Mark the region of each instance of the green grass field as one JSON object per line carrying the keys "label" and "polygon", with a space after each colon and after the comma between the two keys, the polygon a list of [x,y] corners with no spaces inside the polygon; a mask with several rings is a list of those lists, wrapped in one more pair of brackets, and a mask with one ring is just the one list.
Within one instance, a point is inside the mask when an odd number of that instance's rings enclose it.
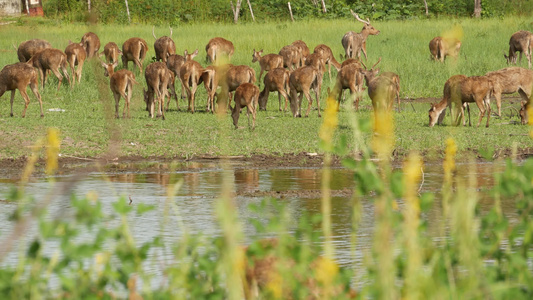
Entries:
{"label": "green grass field", "polygon": [[[146,86],[144,75],[135,70],[139,85],[134,86],[131,119],[113,119],[114,101],[102,68],[96,61],[85,63],[81,84],[71,87],[65,83],[57,93],[57,79],[52,75],[41,92],[46,116],[40,120],[37,101],[30,92],[31,103],[25,119],[21,118],[23,100],[18,91],[15,98],[15,117],[9,117],[9,93],[4,94],[0,101],[0,159],[15,158],[30,154],[29,147],[51,127],[59,127],[62,140],[61,151],[63,155],[82,157],[98,157],[108,152],[111,144],[118,145],[116,156],[139,156],[192,157],[206,155],[238,155],[319,152],[318,130],[323,120],[318,118],[316,110],[311,111],[309,118],[294,119],[287,113],[278,112],[277,94],[271,94],[267,111],[258,112],[256,128],[253,132],[246,128],[247,122],[245,112],[241,116],[239,124],[243,129],[234,130],[230,116],[221,119],[205,112],[206,94],[202,85],[197,91],[197,114],[185,113],[186,102],[180,101],[181,111],[177,111],[174,99],[166,120],[149,119],[142,99],[142,89]],[[509,106],[518,107],[518,99],[503,102],[504,115],[502,119],[492,118],[490,128],[439,126],[432,128],[427,127],[429,104],[409,101],[418,98],[440,98],[445,80],[454,74],[477,75],[506,67],[502,52],[508,50],[509,37],[517,30],[533,30],[533,22],[524,18],[508,18],[490,20],[450,19],[372,22],[382,33],[367,39],[368,65],[372,65],[381,57],[380,70],[399,73],[401,81],[402,112],[395,114],[396,142],[395,153],[402,155],[411,150],[418,150],[429,156],[440,154],[444,148],[444,140],[451,135],[455,138],[460,150],[491,150],[502,151],[516,148],[523,150],[533,147],[528,126],[515,125],[518,117],[509,118],[512,111]],[[331,47],[338,61],[344,52],[340,40],[346,31],[361,31],[361,23],[349,19],[290,23],[266,23],[186,25],[173,28],[173,36],[178,52],[200,50],[197,59],[205,67],[205,46],[210,38],[220,36],[233,41],[236,50],[231,63],[251,65],[259,75],[259,63],[251,63],[253,49],[264,49],[264,53],[277,53],[280,48],[298,39],[304,40],[312,51],[317,44],[325,44]],[[86,26],[39,19],[24,20],[3,26],[0,32],[0,66],[17,62],[16,52],[13,46],[31,38],[41,38],[50,41],[53,47],[64,50],[69,40],[78,41],[86,31],[97,32],[103,45],[112,40],[120,46],[129,37],[143,37],[150,45],[145,67],[154,57],[152,27],[143,25],[120,26],[110,25]],[[430,61],[428,43],[434,37],[452,29],[459,25],[464,35],[460,57],[456,63],[451,58],[443,64]],[[337,136],[346,135],[349,142],[353,143],[350,119],[370,120],[372,113],[370,101],[366,93],[361,110],[354,115],[344,107],[340,111]],[[325,108],[326,90],[334,84],[336,71],[332,71],[332,81],[325,73],[321,99],[321,109]],[[156,27],[157,37],[169,34],[169,28]],[[474,124],[478,121],[478,108],[472,108]],[[525,57],[520,66],[527,67]],[[58,108],[65,112],[49,111]],[[121,99],[120,114],[124,103]]]}

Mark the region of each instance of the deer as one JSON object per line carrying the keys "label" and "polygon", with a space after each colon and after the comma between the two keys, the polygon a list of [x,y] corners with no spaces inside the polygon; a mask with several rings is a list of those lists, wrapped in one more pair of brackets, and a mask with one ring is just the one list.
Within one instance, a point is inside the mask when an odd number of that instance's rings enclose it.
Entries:
{"label": "deer", "polygon": [[294,41],[291,45],[295,46],[298,50],[299,60],[298,67],[301,67],[305,65],[305,61],[307,57],[310,53],[309,49],[305,42],[301,40],[296,40],[298,41]]}
{"label": "deer", "polygon": [[154,116],[155,102],[158,101],[157,116],[161,115],[163,120],[165,120],[165,98],[167,95],[167,91],[171,84],[173,84],[174,79],[174,75],[167,67],[165,63],[161,62],[153,62],[147,66],[145,73],[145,77],[147,85],[147,90],[143,90],[144,97],[150,117],[153,118]]}
{"label": "deer", "polygon": [[24,119],[30,100],[26,90],[29,84],[33,93],[39,102],[41,113],[41,118],[44,117],[41,95],[38,90],[38,80],[37,73],[33,67],[23,62],[19,62],[11,65],[6,65],[0,72],[0,97],[7,91],[11,91],[11,100],[10,98],[11,109],[10,116],[13,117],[13,107],[15,92],[18,89],[25,102],[25,106],[22,115]]}
{"label": "deer", "polygon": [[83,47],[87,54],[87,58],[92,58],[93,56],[97,56],[100,46],[100,41],[98,37],[95,33],[91,32],[87,32],[89,33],[86,33],[82,36],[81,43]]}
{"label": "deer", "polygon": [[143,72],[143,62],[145,58],[148,51],[148,45],[146,41],[141,38],[134,37],[125,41],[122,47],[122,61],[124,68],[128,69],[128,62],[133,61],[135,65],[139,68],[141,73]]}
{"label": "deer", "polygon": [[57,90],[59,90],[62,82],[63,76],[59,71],[60,67],[61,68],[70,85],[70,79],[69,75],[67,71],[67,58],[66,54],[62,51],[58,49],[51,48],[47,48],[36,53],[27,63],[38,69],[42,80],[42,89],[45,83],[47,74],[47,70],[51,70],[58,79],[59,81]]}
{"label": "deer", "polygon": [[307,66],[312,66],[314,67],[322,73],[324,72],[325,68],[325,60],[321,54],[319,53],[314,52],[307,57],[305,64]]}
{"label": "deer", "polygon": [[531,68],[532,64],[531,63],[531,58],[533,50],[533,35],[530,31],[521,30],[514,33],[511,37],[509,43],[509,53],[508,57],[504,52],[504,56],[508,64],[516,64],[517,57],[516,52],[519,52],[520,54],[519,62],[521,63],[522,58],[522,54],[526,54],[525,55],[528,61],[528,68]]}
{"label": "deer", "polygon": [[282,68],[283,66],[283,58],[281,55],[275,54],[268,54],[264,56],[261,56],[263,52],[263,48],[259,51],[255,51],[255,47],[253,50],[252,59],[252,63],[253,63],[258,61],[260,66],[260,74],[258,80],[260,83],[264,71],[268,71],[267,72],[276,68]]}
{"label": "deer", "polygon": [[217,70],[221,67],[212,65],[205,67],[201,75],[201,79],[204,84],[207,94],[208,95],[207,100],[206,111],[209,112],[214,113],[214,100],[219,78],[217,76]]}
{"label": "deer", "polygon": [[201,82],[201,76],[203,72],[203,67],[197,62],[193,60],[187,60],[180,68],[179,74],[182,86],[182,90],[186,91],[188,102],[188,109],[191,113],[195,113],[195,95],[198,86]]}
{"label": "deer", "polygon": [[361,68],[360,65],[352,63],[345,66],[341,68],[337,74],[336,80],[332,95],[337,97],[339,105],[341,101],[342,93],[345,89],[349,89],[352,100],[356,109],[358,109],[359,104],[361,97],[361,93],[363,88],[364,76],[361,72]]}
{"label": "deer", "polygon": [[399,75],[393,72],[383,72],[379,75],[389,78],[396,86],[396,95],[395,97],[397,101],[398,108],[398,112],[401,112],[400,99],[400,79]]}
{"label": "deer", "polygon": [[248,66],[244,65],[239,65],[237,66],[230,66],[225,73],[225,75],[223,71],[218,74],[218,84],[221,88],[221,89],[217,96],[219,105],[219,107],[224,107],[227,100],[227,107],[230,108],[231,97],[230,93],[236,90],[238,86],[244,83],[255,83],[256,79],[255,70]]}
{"label": "deer", "polygon": [[155,27],[155,25],[152,29],[152,33],[155,40],[154,45],[154,49],[156,56],[156,61],[160,61],[160,59],[163,63],[167,63],[168,56],[172,55],[176,53],[176,47],[174,42],[171,37],[172,37],[172,28],[168,27],[170,28],[170,36],[163,36],[159,38],[157,38],[154,31]]}
{"label": "deer", "polygon": [[[66,47],[65,52],[66,58],[71,70],[71,72],[73,79],[73,85],[75,84],[77,79],[79,84],[81,81],[81,76],[85,59],[86,59],[87,55],[85,50],[80,43],[73,43],[69,40],[69,45]],[[75,66],[77,67],[75,71]]]}
{"label": "deer", "polygon": [[394,100],[397,94],[397,84],[387,76],[376,76],[380,69],[374,69],[374,67],[381,61],[381,57],[376,64],[375,63],[369,71],[366,67],[361,71],[364,75],[366,84],[368,89],[368,94],[372,101],[372,105],[375,113],[386,111],[391,111],[393,106]]}
{"label": "deer", "polygon": [[[179,74],[181,66],[187,61],[193,60],[198,54],[198,48],[194,52],[190,53],[186,50],[184,52],[184,56],[176,54],[172,54],[168,56],[166,63],[168,69],[174,74],[174,78],[177,78],[181,82],[180,74]],[[187,97],[183,88],[181,91],[181,96],[184,100]],[[179,109],[179,104],[176,93],[173,94],[176,100],[177,106],[178,111]],[[169,109],[170,97],[167,103],[167,110]]]}
{"label": "deer", "polygon": [[455,60],[458,57],[460,50],[462,44],[460,40],[453,38],[444,38],[437,36],[431,40],[429,44],[429,48],[431,55],[431,59],[437,61],[444,62],[446,56],[452,56]]}
{"label": "deer", "polygon": [[102,62],[101,64],[104,69],[104,76],[110,77],[110,88],[114,96],[115,102],[115,118],[119,119],[119,102],[121,97],[125,99],[125,104],[123,110],[123,118],[130,117],[130,102],[132,95],[132,88],[133,84],[137,84],[134,73],[126,69],[122,69],[114,72],[114,68],[119,64],[116,62],[109,64]]}
{"label": "deer", "polygon": [[205,49],[207,54],[206,58],[206,62],[218,65],[224,63],[220,60],[225,58],[225,63],[229,62],[234,52],[234,46],[232,42],[221,37],[217,37],[210,39]]}
{"label": "deer", "polygon": [[529,116],[528,118],[529,113],[528,113],[530,106],[530,101],[521,101],[521,108],[519,112],[519,114],[521,118],[521,124],[524,125],[528,124],[529,122]]}
{"label": "deer", "polygon": [[305,66],[300,68],[299,68],[292,72],[289,79],[290,93],[291,111],[294,117],[301,117],[301,111],[302,94],[305,96],[309,103],[306,115],[308,117],[312,104],[312,99],[310,94],[310,90],[314,91],[316,99],[318,111],[318,117],[321,117],[320,108],[319,93],[322,83],[322,75],[319,70],[312,66]]}
{"label": "deer", "polygon": [[270,91],[278,91],[279,111],[282,111],[282,105],[281,96],[285,97],[285,108],[284,106],[283,111],[287,110],[289,99],[288,95],[289,89],[289,82],[290,74],[288,70],[280,67],[271,70],[265,75],[264,82],[264,86],[263,91],[260,92],[258,101],[259,105],[259,109],[266,110],[266,107]]}
{"label": "deer", "polygon": [[296,46],[292,45],[286,45],[288,46],[284,46],[279,52],[279,56],[280,54],[283,58],[283,66],[289,69],[289,71],[290,71],[294,70],[294,66],[298,67],[299,64],[301,60],[300,56],[300,52],[298,48]]}
{"label": "deer", "polygon": [[48,48],[52,48],[51,44],[47,41],[42,39],[31,39],[33,40],[28,40],[21,43],[18,47],[18,48],[14,46],[17,51],[17,55],[20,62],[26,62],[31,59],[32,56],[36,53],[44,49]]}
{"label": "deer", "polygon": [[501,116],[501,94],[512,94],[518,92],[524,101],[529,102],[531,98],[533,86],[533,71],[518,67],[510,67],[487,73],[484,75],[489,78],[494,84],[494,90],[493,94],[496,100],[498,111],[498,116]]}
{"label": "deer", "polygon": [[358,59],[352,58],[347,58],[349,59],[344,60],[341,65],[341,69],[346,66],[352,64],[356,64],[358,68],[362,68],[362,64],[361,63]]}
{"label": "deer", "polygon": [[330,80],[331,80],[331,65],[333,65],[338,72],[341,68],[341,64],[334,58],[333,53],[330,47],[324,44],[319,44],[314,48],[313,52],[315,53],[319,53],[323,58],[328,66],[328,72]]}
{"label": "deer", "polygon": [[118,62],[118,57],[123,54],[116,43],[112,42],[108,42],[104,47],[104,48],[103,52],[98,56],[104,56],[106,62],[109,63],[114,64],[112,63]]}
{"label": "deer", "polygon": [[367,21],[362,20],[357,14],[350,10],[351,14],[360,22],[364,23],[363,29],[358,33],[351,31],[347,32],[343,37],[341,42],[345,51],[345,58],[361,58],[361,50],[367,60],[366,45],[366,41],[369,35],[379,35],[380,31],[376,29],[370,24],[370,21],[367,17]]}
{"label": "deer", "polygon": [[457,86],[468,77],[464,75],[454,75],[448,79],[445,83],[443,90],[443,97],[441,101],[435,104],[431,104],[431,108],[429,110],[429,127],[433,127],[436,124],[441,125],[444,119],[446,107],[449,107],[452,113],[452,106],[451,108],[452,100],[452,87]]}
{"label": "deer", "polygon": [[249,115],[252,114],[252,131],[255,127],[256,112],[259,95],[259,88],[255,84],[251,83],[244,83],[239,85],[235,91],[234,97],[234,101],[235,105],[232,110],[232,115],[233,123],[236,130],[238,127],[238,121],[242,108],[247,107],[247,111],[248,123],[249,125]]}

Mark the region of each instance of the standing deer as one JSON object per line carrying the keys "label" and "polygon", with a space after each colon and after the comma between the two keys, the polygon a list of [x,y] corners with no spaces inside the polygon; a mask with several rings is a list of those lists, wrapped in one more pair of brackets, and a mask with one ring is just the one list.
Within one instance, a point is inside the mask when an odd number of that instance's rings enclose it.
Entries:
{"label": "standing deer", "polygon": [[81,40],[81,43],[87,54],[87,58],[92,58],[93,56],[97,56],[100,46],[100,41],[98,37],[95,33],[91,32],[87,32],[89,33],[84,34]]}
{"label": "standing deer", "polygon": [[374,28],[370,23],[369,19],[367,17],[367,21],[362,20],[357,14],[350,10],[353,16],[360,22],[364,23],[363,29],[358,33],[351,31],[346,33],[343,37],[341,42],[345,50],[345,58],[361,58],[361,50],[367,60],[366,45],[366,41],[369,35],[377,35],[381,32]]}
{"label": "standing deer", "polygon": [[44,49],[48,48],[52,48],[50,43],[48,41],[41,39],[34,39],[26,41],[25,41],[20,44],[16,49],[17,51],[17,55],[20,62],[25,62],[29,61],[34,54]]}
{"label": "standing deer", "polygon": [[301,104],[303,95],[308,101],[309,105],[305,116],[308,117],[312,104],[312,99],[310,94],[310,90],[314,91],[316,99],[318,111],[318,117],[321,117],[320,108],[319,93],[322,82],[322,74],[315,67],[309,66],[303,66],[305,67],[299,68],[292,72],[289,79],[291,110],[294,117],[301,117]]}
{"label": "standing deer", "polygon": [[155,62],[148,65],[145,71],[145,77],[147,85],[147,90],[143,90],[145,100],[150,118],[154,117],[155,102],[158,101],[157,116],[161,115],[163,120],[165,120],[165,99],[170,84],[173,84],[174,76],[172,72],[168,69],[165,63],[161,62]]}
{"label": "standing deer", "polygon": [[5,66],[0,72],[0,97],[7,91],[11,91],[11,97],[10,101],[11,107],[11,111],[10,116],[13,117],[13,106],[16,88],[18,89],[25,102],[25,106],[22,115],[23,119],[25,117],[26,111],[30,101],[29,97],[26,91],[28,85],[29,85],[33,93],[39,102],[41,113],[41,117],[44,117],[41,96],[38,90],[38,84],[37,73],[33,67],[25,63],[21,62]]}
{"label": "standing deer", "polygon": [[528,118],[529,113],[528,112],[530,108],[530,101],[521,101],[521,108],[519,112],[519,114],[521,118],[521,124],[524,125],[525,125],[529,123],[529,116]]}
{"label": "standing deer", "polygon": [[361,73],[361,67],[357,64],[353,63],[345,66],[341,68],[337,75],[336,81],[333,90],[333,96],[337,98],[340,105],[342,94],[344,89],[349,89],[352,100],[356,109],[358,109],[359,104],[363,87],[364,77],[363,73]]}
{"label": "standing deer", "polygon": [[230,61],[232,56],[234,52],[234,46],[232,42],[223,38],[219,37],[215,37],[210,40],[206,46],[206,54],[207,52],[206,61],[209,63],[216,64],[220,64],[222,58],[226,59],[226,63]]}
{"label": "standing deer", "polygon": [[298,41],[294,41],[291,45],[295,46],[298,50],[299,61],[298,66],[299,67],[301,67],[305,65],[305,61],[307,57],[310,53],[309,49],[305,42],[301,40],[296,40]]}
{"label": "standing deer", "polygon": [[102,54],[105,58],[105,61],[112,64],[119,61],[118,60],[119,55],[122,55],[122,50],[121,52],[117,44],[113,42],[108,42],[104,47],[104,51],[99,55],[102,56]]}
{"label": "standing deer", "polygon": [[530,69],[532,65],[531,62],[531,58],[533,50],[533,35],[530,31],[521,30],[514,33],[511,37],[509,43],[509,53],[508,57],[504,52],[504,56],[506,59],[508,64],[516,64],[517,57],[516,52],[518,51],[520,54],[519,62],[521,63],[522,55],[524,53],[528,61],[528,66]]}
{"label": "standing deer", "polygon": [[283,58],[281,55],[275,54],[268,54],[264,56],[261,56],[264,50],[256,51],[253,48],[252,63],[259,61],[260,69],[260,74],[258,80],[260,83],[261,81],[262,75],[264,71],[268,71],[267,72],[276,68],[282,68],[283,66]]}
{"label": "standing deer", "polygon": [[201,83],[201,77],[203,70],[202,66],[197,62],[193,60],[187,60],[180,68],[179,75],[181,80],[182,88],[186,91],[188,102],[188,109],[191,113],[195,113],[195,94],[199,83]]}
{"label": "standing deer", "polygon": [[283,111],[287,110],[289,99],[288,95],[289,89],[289,81],[290,75],[289,71],[283,68],[276,68],[271,70],[265,75],[264,82],[264,89],[260,93],[258,102],[259,104],[259,109],[266,110],[267,100],[268,102],[269,93],[273,91],[278,91],[279,111],[282,111],[282,105],[281,96],[285,97],[285,106]]}
{"label": "standing deer", "polygon": [[324,44],[318,44],[314,49],[314,53],[319,53],[323,58],[328,66],[328,72],[330,80],[331,80],[331,65],[333,65],[338,72],[341,68],[341,64],[334,58],[332,51],[330,47]]}
{"label": "standing deer", "polygon": [[494,89],[493,93],[496,100],[498,111],[498,116],[501,116],[501,94],[512,94],[518,92],[524,101],[529,102],[531,98],[533,86],[533,71],[518,67],[511,67],[487,73],[484,75],[491,80],[494,85]]}
{"label": "standing deer", "polygon": [[311,66],[317,69],[321,73],[323,74],[325,70],[325,60],[321,54],[316,52],[309,55],[306,60],[305,63],[306,66]]}
{"label": "standing deer", "polygon": [[[180,74],[179,74],[181,66],[187,61],[193,60],[198,54],[198,48],[194,52],[189,54],[187,50],[184,51],[184,56],[176,54],[169,55],[166,63],[168,69],[173,72],[175,78],[176,78],[181,82]],[[181,94],[182,100],[186,98],[185,90],[181,88]],[[177,106],[178,111],[179,109],[179,104],[176,93],[173,94],[176,100]],[[168,111],[170,100],[170,96],[166,106]]]}
{"label": "standing deer", "polygon": [[147,42],[143,39],[134,37],[129,39],[125,41],[122,47],[122,60],[124,68],[128,69],[128,62],[132,60],[139,69],[142,74],[143,71],[143,62],[146,56],[148,50],[148,46]]}
{"label": "standing deer", "polygon": [[376,76],[380,69],[374,69],[374,67],[381,61],[381,57],[375,65],[369,70],[361,70],[365,77],[365,81],[368,89],[368,94],[372,101],[372,105],[375,113],[380,112],[387,111],[391,111],[393,106],[394,100],[397,94],[397,84],[387,76]]}
{"label": "standing deer", "polygon": [[[447,80],[444,86],[443,91],[443,97],[441,101],[435,104],[431,104],[431,107],[429,111],[429,127],[433,127],[436,123],[437,124],[441,125],[444,119],[446,107],[449,107],[452,115],[452,119],[456,120],[453,118],[452,103],[452,87],[458,86],[463,81],[467,78],[465,75],[454,75]],[[463,105],[460,102],[459,105]]]}
{"label": "standing deer", "polygon": [[248,66],[244,65],[239,65],[237,66],[230,66],[225,74],[220,74],[219,76],[218,84],[221,88],[221,89],[217,96],[219,105],[219,108],[224,107],[227,100],[227,107],[230,108],[231,97],[230,93],[236,90],[238,86],[244,83],[255,83],[256,79],[255,70]]}
{"label": "standing deer", "polygon": [[232,115],[233,123],[236,129],[238,128],[238,121],[241,111],[243,107],[247,107],[248,125],[249,123],[249,116],[251,112],[253,120],[252,123],[252,131],[255,127],[255,122],[257,105],[259,94],[259,88],[252,83],[244,83],[238,86],[235,92],[234,99],[235,105],[232,111]]}
{"label": "standing deer", "polygon": [[59,49],[47,48],[35,54],[27,63],[38,69],[41,77],[42,82],[42,89],[45,83],[47,74],[47,70],[51,70],[58,79],[59,81],[57,90],[59,90],[62,82],[63,76],[59,71],[60,67],[61,68],[70,85],[70,79],[69,75],[67,71],[67,57],[65,53]]}
{"label": "standing deer", "polygon": [[288,68],[290,72],[291,71],[294,70],[294,66],[298,67],[299,64],[301,60],[300,56],[300,52],[298,48],[296,46],[292,45],[286,45],[288,46],[284,46],[279,52],[279,56],[280,54],[283,58],[283,61],[284,67]]}
{"label": "standing deer", "polygon": [[451,56],[457,59],[460,50],[461,44],[462,44],[460,40],[453,38],[447,38],[447,39],[440,37],[435,37],[430,41],[429,46],[432,60],[443,62],[446,56]]}
{"label": "standing deer", "polygon": [[170,28],[170,36],[163,36],[159,38],[156,37],[154,30],[155,26],[154,26],[152,30],[152,33],[155,40],[154,45],[154,49],[156,56],[156,61],[160,61],[161,59],[165,64],[167,61],[168,56],[172,55],[176,53],[176,47],[174,42],[171,37],[172,37],[172,28]]}
{"label": "standing deer", "polygon": [[399,75],[393,72],[384,72],[379,75],[389,78],[396,86],[396,95],[395,97],[397,101],[398,108],[398,112],[401,112],[400,99],[400,79]]}
{"label": "standing deer", "polygon": [[361,62],[357,59],[353,58],[349,58],[344,61],[343,61],[341,65],[341,69],[346,66],[352,64],[356,64],[357,66],[357,67],[361,68],[362,66]]}
{"label": "standing deer", "polygon": [[[73,79],[72,83],[75,84],[77,79],[79,84],[81,80],[81,76],[85,59],[86,59],[87,55],[85,50],[80,43],[73,43],[69,41],[69,45],[65,48],[65,54],[68,62],[70,66],[71,72]],[[75,71],[75,66],[77,67]]]}
{"label": "standing deer", "polygon": [[125,99],[125,104],[123,110],[123,118],[126,118],[126,108],[127,110],[127,117],[130,118],[130,108],[129,106],[132,95],[132,88],[133,84],[137,84],[135,79],[135,75],[130,71],[126,69],[121,69],[114,73],[114,68],[118,65],[118,61],[112,64],[107,64],[102,62],[101,64],[104,68],[104,76],[110,77],[110,88],[114,96],[115,102],[115,118],[119,119],[119,103],[121,95]]}

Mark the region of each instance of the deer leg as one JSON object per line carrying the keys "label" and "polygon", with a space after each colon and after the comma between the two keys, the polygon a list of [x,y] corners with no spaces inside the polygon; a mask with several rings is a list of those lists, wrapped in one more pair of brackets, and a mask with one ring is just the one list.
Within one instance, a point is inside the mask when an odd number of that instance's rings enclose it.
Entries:
{"label": "deer leg", "polygon": [[191,92],[191,99],[190,106],[192,106],[192,111],[190,112],[194,113],[195,111],[195,94],[197,89],[197,85],[194,81],[193,84]]}
{"label": "deer leg", "polygon": [[130,83],[128,83],[127,88],[127,97],[125,98],[127,107],[127,117],[130,118],[130,105],[132,94],[132,84]]}
{"label": "deer leg", "polygon": [[240,106],[237,101],[236,104],[232,111],[232,115],[233,123],[236,130],[238,127],[238,121],[240,114]]}
{"label": "deer leg", "polygon": [[56,69],[51,69],[54,75],[57,77],[59,81],[57,90],[59,91],[62,81],[63,77],[59,71],[57,67]]}
{"label": "deer leg", "polygon": [[38,85],[37,78],[33,78],[35,79],[31,82],[30,83],[30,87],[33,93],[39,102],[40,106],[41,113],[41,117],[44,117],[42,102],[41,96],[39,93],[38,89]]}
{"label": "deer leg", "polygon": [[78,85],[81,81],[81,79],[82,71],[84,63],[83,61],[79,61],[78,64],[77,70],[76,70],[78,82]]}
{"label": "deer leg", "polygon": [[[13,109],[14,98],[15,94],[15,90],[12,90],[11,93],[10,103],[11,105],[11,111],[10,116],[12,117],[14,116]],[[25,113],[26,109],[24,109],[22,117],[26,116],[25,115]],[[21,91],[20,88],[19,91]],[[21,93],[22,95],[22,92]]]}
{"label": "deer leg", "polygon": [[39,68],[39,71],[42,82],[41,81],[42,85],[43,90],[44,88],[46,77],[46,72],[41,68]]}
{"label": "deer leg", "polygon": [[318,96],[320,92],[317,90],[315,90],[315,93],[317,105],[318,113],[318,117],[321,117],[320,105],[319,96]]}
{"label": "deer leg", "polygon": [[259,88],[261,85],[261,78],[264,71],[264,70],[265,69],[261,68],[259,77],[258,82],[259,80]]}
{"label": "deer leg", "polygon": [[121,95],[117,92],[113,92],[115,100],[115,118],[118,119],[119,117],[119,103]]}
{"label": "deer leg", "polygon": [[313,100],[312,99],[310,93],[310,91],[308,90],[304,92],[303,93],[305,97],[308,101],[308,109],[307,109],[305,117],[308,117],[309,114],[311,109]]}

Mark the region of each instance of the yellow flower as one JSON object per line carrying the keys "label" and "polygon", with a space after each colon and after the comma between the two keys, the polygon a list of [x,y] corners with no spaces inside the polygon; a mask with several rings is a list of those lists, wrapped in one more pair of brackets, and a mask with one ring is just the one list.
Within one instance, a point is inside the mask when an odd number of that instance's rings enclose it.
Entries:
{"label": "yellow flower", "polygon": [[337,102],[334,97],[328,95],[327,102],[324,120],[320,129],[319,136],[325,143],[327,148],[329,148],[325,150],[330,150],[333,138],[333,135],[338,125]]}
{"label": "yellow flower", "polygon": [[46,154],[47,158],[46,173],[50,175],[58,168],[58,157],[60,145],[59,130],[55,128],[49,128],[48,131],[46,145]]}
{"label": "yellow flower", "polygon": [[444,169],[445,176],[451,176],[451,174],[455,169],[455,157],[457,150],[457,146],[453,138],[448,138],[446,141],[445,160],[443,165]]}
{"label": "yellow flower", "polygon": [[323,257],[319,257],[316,261],[315,276],[318,282],[322,283],[325,286],[331,285],[334,280],[339,272],[339,268],[337,264],[331,259]]}

